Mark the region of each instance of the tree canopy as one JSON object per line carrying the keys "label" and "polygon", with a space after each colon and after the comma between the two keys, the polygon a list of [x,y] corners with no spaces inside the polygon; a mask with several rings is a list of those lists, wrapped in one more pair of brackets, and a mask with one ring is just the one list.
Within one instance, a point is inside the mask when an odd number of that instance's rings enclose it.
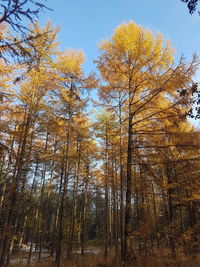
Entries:
{"label": "tree canopy", "polygon": [[188,8],[190,14],[192,14],[196,12],[197,11],[197,7],[199,2],[199,0],[180,0],[183,2],[187,4],[187,8]]}
{"label": "tree canopy", "polygon": [[[36,262],[58,266],[116,266],[177,266],[198,266],[200,222],[199,211],[200,132],[188,119],[187,115],[192,113],[200,93],[194,77],[199,65],[199,59],[195,54],[189,62],[184,59],[175,60],[175,52],[170,43],[160,34],[155,34],[132,21],[119,25],[114,31],[111,37],[101,41],[95,62],[99,75],[84,73],[85,55],[83,51],[72,49],[60,50],[57,40],[58,28],[48,23],[42,27],[37,23],[31,24],[29,30],[34,37],[19,42],[15,47],[14,56],[18,55],[20,60],[12,60],[11,53],[13,46],[1,50],[3,56],[0,60],[0,226],[0,266],[4,267],[19,261],[22,256],[23,263],[31,264]],[[8,29],[1,22],[0,27],[1,42],[10,42]],[[18,38],[15,32],[11,38]],[[95,94],[90,93],[95,89]]]}

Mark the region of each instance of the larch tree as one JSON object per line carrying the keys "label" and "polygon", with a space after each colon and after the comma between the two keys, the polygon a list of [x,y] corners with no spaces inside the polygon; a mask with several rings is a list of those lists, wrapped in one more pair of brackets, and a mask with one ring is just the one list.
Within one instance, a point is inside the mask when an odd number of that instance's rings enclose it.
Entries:
{"label": "larch tree", "polygon": [[[92,110],[89,91],[98,85],[93,75],[86,76],[82,68],[85,58],[83,51],[77,50],[58,51],[56,39],[58,28],[52,27],[49,22],[42,28],[36,23],[28,29],[33,35],[26,35],[24,41],[17,37],[13,46],[1,46],[2,43],[15,41],[4,24],[0,22],[0,54],[5,57],[0,60],[0,226],[0,266],[8,266],[13,257],[18,257],[21,247],[25,245],[29,253],[25,253],[28,265],[33,262],[36,254],[38,263],[43,258],[45,249],[56,266],[66,265],[70,262],[80,258],[84,265],[88,255],[88,249],[106,256],[99,260],[109,266],[112,261],[115,266],[124,265],[128,261],[140,265],[157,265],[187,262],[199,252],[199,131],[187,120],[188,116],[199,118],[199,92],[197,83],[193,83],[192,78],[199,63],[196,56],[187,64],[183,57],[177,63],[174,59],[174,52],[169,43],[164,41],[161,34],[155,35],[132,22],[118,26],[111,38],[103,41],[99,46],[100,53],[96,63],[101,75],[99,79],[98,99],[92,99],[96,106]],[[4,0],[4,4],[24,3],[26,5],[29,1],[10,1]],[[97,106],[104,109],[97,112],[97,118],[93,113]],[[74,257],[75,252],[82,254]]]}
{"label": "larch tree", "polygon": [[[74,119],[80,115],[81,115],[86,105],[86,99],[84,99],[83,93],[87,90],[91,88],[95,85],[95,81],[92,75],[87,77],[85,75],[82,69],[82,65],[84,61],[84,55],[82,51],[76,51],[72,49],[58,55],[57,61],[55,65],[57,75],[58,87],[57,91],[55,87],[54,93],[55,91],[54,97],[58,95],[58,112],[62,112],[63,119],[66,123],[66,142],[64,147],[65,151],[63,153],[63,166],[64,168],[61,174],[61,180],[60,184],[61,192],[59,203],[59,222],[58,241],[56,256],[56,265],[60,267],[63,250],[64,234],[63,230],[64,222],[64,210],[66,201],[67,193],[67,188],[69,180],[70,170],[70,151],[72,147],[72,131]],[[69,254],[71,253],[69,250]]]}
{"label": "larch tree", "polygon": [[[43,100],[51,83],[53,86],[53,75],[50,83],[49,77],[51,70],[51,66],[48,68],[45,56],[46,55],[50,56],[52,47],[56,47],[54,45],[55,34],[53,37],[49,33],[50,45],[46,39],[44,44],[43,40],[35,39],[36,45],[41,48],[41,41],[43,44],[42,48],[46,52],[39,55],[40,61],[36,60],[37,70],[33,69],[27,73],[23,80],[25,80],[20,86],[19,91],[15,85],[15,91],[11,91],[13,97],[15,97],[21,105],[16,105],[18,106],[17,110],[21,113],[22,121],[15,125],[20,133],[16,142],[15,147],[17,147],[16,158],[15,164],[12,171],[12,184],[10,184],[10,189],[7,206],[6,219],[4,223],[3,240],[2,242],[1,261],[3,267],[7,256],[7,264],[9,261],[9,256],[12,251],[15,233],[18,223],[20,206],[22,203],[22,198],[20,196],[24,189],[27,181],[27,178],[25,174],[25,169],[29,163],[27,161],[29,158],[29,152],[28,145],[31,149],[32,145],[28,142],[33,142],[34,132],[34,126],[37,122],[39,114],[44,105]],[[29,46],[29,48],[30,53],[34,51]],[[44,38],[42,34],[40,38]],[[37,28],[37,29],[39,33],[39,28]]]}
{"label": "larch tree", "polygon": [[[198,61],[195,55],[190,64],[186,64],[182,57],[176,66],[173,57],[174,52],[169,43],[164,43],[163,38],[161,34],[153,35],[150,30],[146,30],[131,21],[118,27],[110,39],[104,41],[99,45],[100,55],[96,61],[97,66],[100,71],[102,77],[107,84],[110,90],[119,90],[127,93],[127,99],[128,107],[127,114],[128,126],[127,141],[128,145],[127,150],[126,196],[125,219],[125,243],[124,260],[130,259],[132,251],[132,226],[131,219],[132,207],[133,173],[133,165],[135,160],[133,156],[134,147],[137,143],[135,132],[147,130],[155,120],[159,120],[168,116],[180,116],[181,107],[187,104],[187,98],[184,94],[181,98],[177,91],[189,87],[198,64]],[[175,109],[175,106],[179,106],[179,108]],[[153,131],[159,130],[159,127]]]}
{"label": "larch tree", "polygon": [[0,13],[0,27],[4,29],[4,38],[1,38],[0,43],[0,57],[7,61],[9,61],[12,57],[12,60],[20,60],[24,57],[30,57],[29,53],[23,46],[27,43],[31,42],[41,37],[41,35],[33,31],[28,27],[28,23],[34,25],[39,15],[42,11],[46,9],[50,10],[46,5],[45,1],[25,0],[4,0],[0,5],[1,8]]}

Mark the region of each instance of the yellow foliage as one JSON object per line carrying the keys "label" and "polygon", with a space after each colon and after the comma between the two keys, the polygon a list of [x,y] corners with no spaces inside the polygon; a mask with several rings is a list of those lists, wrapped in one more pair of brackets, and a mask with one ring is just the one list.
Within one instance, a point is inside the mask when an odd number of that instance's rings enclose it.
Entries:
{"label": "yellow foliage", "polygon": [[13,70],[12,66],[8,66],[3,60],[0,60],[0,78],[1,76],[0,83],[0,90],[4,88],[4,89],[9,87],[10,86],[9,82],[11,81],[11,75],[13,71]]}
{"label": "yellow foliage", "polygon": [[59,71],[63,73],[64,79],[66,78],[70,78],[68,79],[75,77],[80,79],[83,74],[82,69],[82,65],[84,62],[85,58],[84,53],[80,50],[75,51],[77,50],[70,49],[70,50],[59,53],[57,57],[57,62],[56,66]]}

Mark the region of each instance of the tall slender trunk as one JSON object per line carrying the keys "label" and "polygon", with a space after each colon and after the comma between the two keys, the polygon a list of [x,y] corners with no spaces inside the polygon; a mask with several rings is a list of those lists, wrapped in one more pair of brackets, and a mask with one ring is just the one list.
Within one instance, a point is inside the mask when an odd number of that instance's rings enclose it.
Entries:
{"label": "tall slender trunk", "polygon": [[81,148],[81,142],[80,145],[78,140],[77,139],[77,144],[76,153],[78,156],[77,160],[76,161],[76,170],[74,180],[73,188],[72,205],[70,221],[69,237],[68,244],[68,258],[70,258],[72,253],[73,246],[74,232],[75,223],[77,206],[77,194],[79,179],[80,166]]}
{"label": "tall slender trunk", "polygon": [[[52,239],[51,243],[51,247],[50,256],[52,256],[54,255],[55,247],[56,235],[56,231],[58,227],[59,219],[59,213],[60,201],[61,201],[60,197],[62,193],[63,177],[64,177],[65,169],[65,165],[64,167],[65,159],[65,155],[62,159],[61,167],[61,171],[60,178],[61,176],[60,182],[58,194],[56,206],[56,212],[54,220],[53,231]],[[65,152],[65,147],[64,150]],[[57,241],[58,243],[58,240]]]}
{"label": "tall slender trunk", "polygon": [[124,239],[125,235],[124,228],[124,181],[123,164],[123,157],[122,140],[122,116],[120,96],[119,97],[119,131],[120,137],[119,142],[120,156],[119,160],[120,158],[120,232],[121,254],[121,258],[123,261],[125,256],[124,249]]}
{"label": "tall slender trunk", "polygon": [[[28,260],[28,264],[30,263],[31,259],[33,245],[33,241],[35,230],[36,223],[38,215],[38,208],[35,208],[33,214],[34,215],[33,220],[33,224],[31,229],[30,238],[30,242],[31,244],[29,252]],[[35,185],[36,178],[38,173],[38,167],[39,163],[37,160],[35,168],[34,176],[33,180],[30,194],[29,199],[29,206],[27,210],[29,210],[30,209],[32,205],[31,204],[32,196]]]}
{"label": "tall slender trunk", "polygon": [[88,158],[88,162],[86,164],[86,174],[84,184],[84,189],[82,193],[83,195],[83,206],[81,222],[81,230],[82,228],[81,235],[81,253],[83,256],[85,248],[86,234],[86,224],[87,214],[88,196],[88,186],[90,171],[89,160]]}
{"label": "tall slender trunk", "polygon": [[[171,224],[174,218],[173,203],[173,195],[174,189],[170,187],[173,182],[173,176],[172,169],[173,169],[171,164],[167,164],[166,168],[167,178],[169,180],[167,180],[169,187],[167,191],[168,199],[168,204],[169,220],[169,224]],[[169,239],[169,244],[172,251],[173,255],[175,255],[175,249],[174,238],[170,232]]]}
{"label": "tall slender trunk", "polygon": [[[43,210],[42,212],[43,205],[44,193],[46,178],[47,164],[46,160],[45,163],[43,165],[41,180],[40,200],[39,205],[39,223],[38,227],[39,237],[39,247],[38,262],[41,258],[42,248],[43,235],[44,233],[45,221],[45,216],[43,219],[42,216]],[[47,152],[49,137],[49,132],[47,132],[45,143],[44,152],[45,155]],[[41,225],[41,230],[40,227],[40,223]]]}
{"label": "tall slender trunk", "polygon": [[[9,257],[7,261],[6,262],[6,257],[9,256],[10,249],[11,242],[16,224],[16,220],[18,219],[19,209],[16,208],[19,204],[19,194],[18,196],[19,183],[21,180],[23,167],[24,165],[25,152],[27,141],[28,136],[31,123],[31,115],[32,114],[28,113],[24,129],[22,144],[19,145],[20,149],[19,150],[19,155],[16,162],[15,168],[13,172],[13,181],[9,196],[9,205],[5,223],[6,227],[4,229],[3,245],[0,258],[0,266],[5,266],[5,264],[9,265]],[[14,217],[14,221],[13,223],[13,219]]]}
{"label": "tall slender trunk", "polygon": [[127,158],[127,164],[126,191],[126,198],[125,217],[125,242],[124,255],[124,259],[125,261],[129,261],[131,256],[131,235],[132,231],[131,222],[131,207],[132,187],[132,108],[131,110],[132,104],[132,100],[133,96],[129,90],[129,106],[128,135],[128,139]]}
{"label": "tall slender trunk", "polygon": [[59,213],[58,228],[59,226],[58,233],[58,240],[56,254],[55,265],[58,267],[62,266],[61,265],[61,260],[63,252],[63,248],[64,230],[64,216],[66,197],[67,193],[67,189],[69,173],[69,152],[70,142],[71,122],[71,111],[69,111],[69,118],[67,130],[67,137],[65,159],[65,171],[63,179],[62,188],[62,193],[60,202]]}
{"label": "tall slender trunk", "polygon": [[115,249],[116,253],[118,249],[117,231],[117,212],[116,205],[117,207],[116,194],[116,181],[115,176],[116,178],[115,168],[116,170],[115,164],[116,164],[115,160],[115,156],[113,144],[112,145],[112,160],[111,167],[112,165],[111,180],[111,188],[112,206],[112,220],[111,228],[113,238],[113,242],[110,244],[113,245],[114,243]]}
{"label": "tall slender trunk", "polygon": [[106,258],[108,253],[109,235],[109,190],[108,186],[109,174],[109,169],[108,171],[109,165],[108,167],[109,163],[108,146],[108,140],[107,125],[106,128],[106,149],[105,154],[106,152],[105,165],[105,241],[104,254]]}

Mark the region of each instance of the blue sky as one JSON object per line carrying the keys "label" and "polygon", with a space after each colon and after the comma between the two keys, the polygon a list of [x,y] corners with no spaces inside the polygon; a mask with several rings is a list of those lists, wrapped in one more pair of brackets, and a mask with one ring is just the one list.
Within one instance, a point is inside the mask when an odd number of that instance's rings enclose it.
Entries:
{"label": "blue sky", "polygon": [[190,15],[185,4],[178,0],[141,0],[139,1],[133,0],[52,0],[47,0],[47,5],[54,10],[51,12],[47,11],[39,16],[42,24],[47,20],[51,20],[54,25],[60,25],[59,40],[61,44],[60,48],[63,50],[68,48],[83,49],[86,55],[87,59],[84,67],[86,72],[90,72],[94,69],[93,60],[97,57],[98,53],[97,45],[101,40],[110,36],[115,28],[122,23],[132,20],[146,28],[150,29],[154,32],[161,32],[166,39],[170,39],[173,47],[176,48],[177,58],[183,53],[188,60],[189,60],[194,52],[200,55],[200,17],[198,14]]}

